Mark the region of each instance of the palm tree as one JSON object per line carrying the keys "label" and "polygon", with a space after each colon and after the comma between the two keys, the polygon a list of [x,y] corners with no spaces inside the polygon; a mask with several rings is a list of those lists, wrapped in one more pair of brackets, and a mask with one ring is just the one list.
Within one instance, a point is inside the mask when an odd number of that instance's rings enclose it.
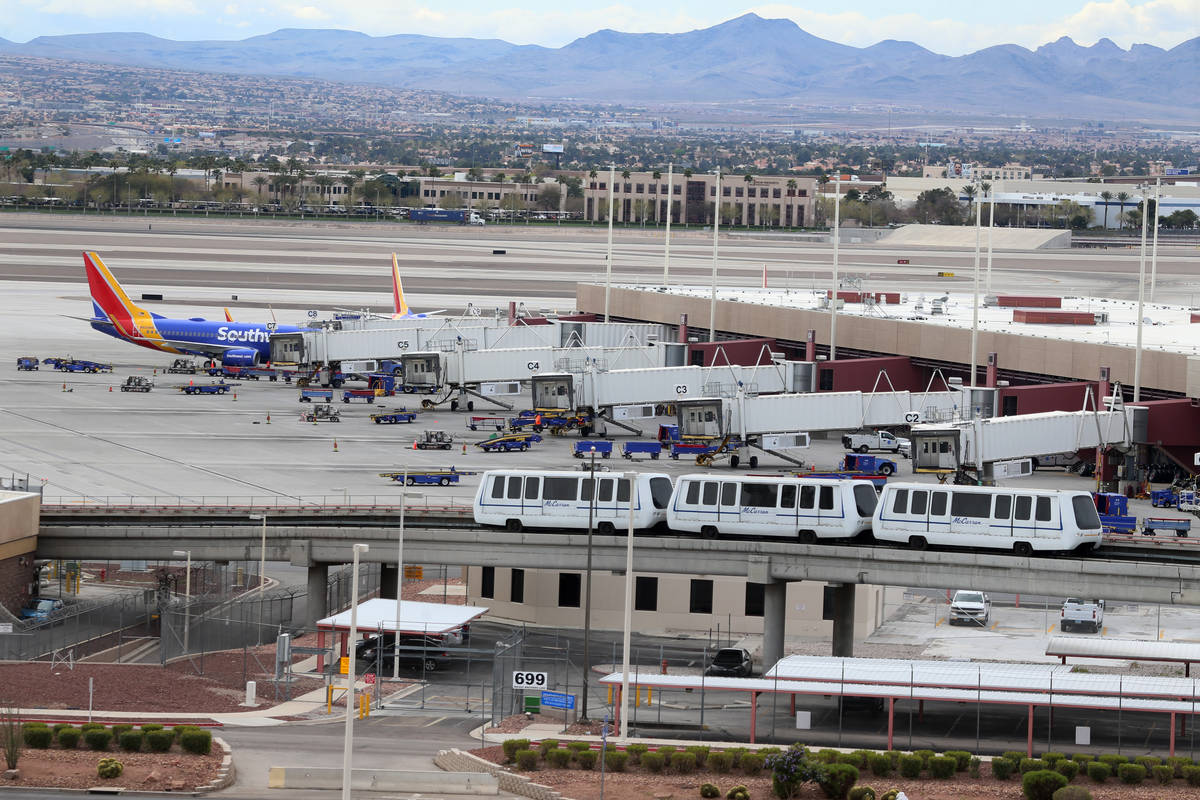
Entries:
{"label": "palm tree", "polygon": [[751,173],[747,173],[743,178],[744,182],[748,184],[753,183],[754,177]]}
{"label": "palm tree", "polygon": [[694,174],[692,169],[690,168],[685,168],[684,173],[685,178],[691,178],[693,174]]}
{"label": "palm tree", "polygon": [[1119,228],[1123,229],[1124,227],[1125,215],[1124,208],[1126,204],[1131,198],[1129,193],[1122,191],[1115,196],[1119,203],[1120,209],[1119,223],[1120,222]]}
{"label": "palm tree", "polygon": [[798,185],[796,179],[788,179],[786,183],[787,189],[788,190],[787,194],[789,197],[794,196]]}
{"label": "palm tree", "polygon": [[565,203],[568,191],[568,182],[566,177],[560,174],[554,179],[559,185],[560,194],[559,201],[559,212],[561,216],[565,210]]}
{"label": "palm tree", "polygon": [[969,184],[962,187],[962,192],[968,197],[968,212],[967,217],[970,218],[975,200],[978,190],[974,184]]}
{"label": "palm tree", "polygon": [[623,179],[629,179],[631,175],[631,171],[628,169],[623,169],[621,173]]}
{"label": "palm tree", "polygon": [[1107,222],[1108,204],[1113,198],[1113,193],[1107,190],[1101,192],[1099,195],[1101,199],[1105,201],[1103,223],[1103,228],[1107,231]]}
{"label": "palm tree", "polygon": [[346,188],[346,196],[343,202],[347,209],[352,205],[353,191],[354,186],[359,182],[359,176],[352,174],[348,174],[341,177],[339,180]]}
{"label": "palm tree", "polygon": [[654,170],[652,173],[652,178],[656,181],[661,180],[662,174],[660,170]]}
{"label": "palm tree", "polygon": [[330,205],[329,189],[335,182],[334,178],[324,174],[314,177],[314,182],[318,188],[321,206]]}
{"label": "palm tree", "polygon": [[261,202],[262,192],[264,187],[270,182],[265,176],[260,174],[254,177],[251,182],[257,189],[260,204]]}

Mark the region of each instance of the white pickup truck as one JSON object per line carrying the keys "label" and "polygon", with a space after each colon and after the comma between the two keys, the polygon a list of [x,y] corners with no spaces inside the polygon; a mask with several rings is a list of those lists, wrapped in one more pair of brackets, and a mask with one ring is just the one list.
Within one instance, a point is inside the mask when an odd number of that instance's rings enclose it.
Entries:
{"label": "white pickup truck", "polygon": [[1089,600],[1074,598],[1067,598],[1062,606],[1060,622],[1060,630],[1065,631],[1081,628],[1094,633],[1099,632],[1103,626],[1105,601],[1101,599],[1093,599]]}
{"label": "white pickup truck", "polygon": [[861,453],[866,453],[872,450],[886,451],[902,455],[907,458],[911,456],[911,440],[898,437],[889,432],[877,430],[869,433],[850,433],[842,436],[842,444],[845,449]]}
{"label": "white pickup truck", "polygon": [[986,593],[972,590],[957,590],[954,595],[950,605],[948,619],[949,624],[953,625],[958,623],[975,625],[986,628],[990,622],[991,603],[989,597]]}

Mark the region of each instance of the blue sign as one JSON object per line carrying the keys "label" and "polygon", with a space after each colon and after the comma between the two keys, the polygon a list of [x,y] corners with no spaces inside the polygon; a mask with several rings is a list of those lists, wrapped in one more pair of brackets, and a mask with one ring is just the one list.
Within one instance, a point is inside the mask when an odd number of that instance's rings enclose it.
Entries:
{"label": "blue sign", "polygon": [[564,693],[548,691],[542,691],[540,702],[542,706],[567,710],[573,710],[575,707],[575,695]]}

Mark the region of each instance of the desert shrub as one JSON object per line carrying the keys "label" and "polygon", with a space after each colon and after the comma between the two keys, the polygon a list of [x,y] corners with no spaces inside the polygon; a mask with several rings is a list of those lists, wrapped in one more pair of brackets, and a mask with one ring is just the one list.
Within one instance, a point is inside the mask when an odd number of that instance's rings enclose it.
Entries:
{"label": "desert shrub", "polygon": [[901,756],[899,766],[899,772],[903,777],[912,779],[919,778],[923,768],[923,761],[920,756],[913,754],[906,754]]}
{"label": "desert shrub", "polygon": [[861,770],[867,768],[868,764],[868,759],[872,752],[873,751],[861,749],[854,751],[848,755],[856,757],[856,762],[843,762],[846,763],[851,763]]}
{"label": "desert shrub", "polygon": [[113,733],[114,739],[118,740],[123,733],[133,730],[134,726],[132,724],[124,723],[110,725],[110,729]]}
{"label": "desert shrub", "polygon": [[978,757],[973,757],[969,759],[968,769],[969,777],[974,778],[979,778],[980,776],[981,759]]}
{"label": "desert shrub", "polygon": [[530,749],[522,749],[515,751],[514,756],[518,768],[523,771],[535,771],[538,767],[538,761],[539,757],[537,752]]}
{"label": "desert shrub", "polygon": [[749,776],[753,776],[757,775],[762,771],[765,760],[764,756],[758,753],[747,753],[740,759],[740,766],[744,773]]}
{"label": "desert shrub", "polygon": [[1046,761],[1047,766],[1051,768],[1059,761],[1066,759],[1066,754],[1059,752],[1047,752],[1041,756],[1041,760]]}
{"label": "desert shrub", "polygon": [[1052,800],[1092,800],[1092,795],[1085,787],[1069,785],[1057,790],[1052,794]]}
{"label": "desert shrub", "polygon": [[1110,766],[1115,771],[1118,766],[1122,764],[1129,763],[1129,759],[1125,756],[1113,754],[1100,755],[1097,760]]}
{"label": "desert shrub", "polygon": [[121,733],[118,738],[119,745],[122,750],[128,752],[138,752],[142,749],[143,739],[143,734],[139,731],[129,730]]}
{"label": "desert shrub", "polygon": [[851,788],[848,796],[848,800],[876,800],[876,792],[871,786],[859,785]]}
{"label": "desert shrub", "polygon": [[581,770],[592,770],[598,759],[598,753],[589,749],[585,751],[579,751],[575,753],[575,760]]}
{"label": "desert shrub", "polygon": [[697,767],[697,759],[695,754],[691,752],[677,752],[672,758],[670,764],[672,771],[678,774],[690,774],[696,771]]}
{"label": "desert shrub", "polygon": [[764,757],[764,759],[772,755],[778,755],[784,751],[778,747],[764,747],[756,750],[755,753]]}
{"label": "desert shrub", "polygon": [[169,751],[174,742],[174,737],[169,731],[161,730],[153,730],[144,734],[144,741],[147,748],[150,752],[160,753]]}
{"label": "desert shrub", "polygon": [[1188,785],[1195,787],[1200,787],[1200,766],[1193,766],[1189,765],[1182,768],[1182,774]]}
{"label": "desert shrub", "polygon": [[936,755],[936,751],[925,749],[913,751],[913,755],[919,756],[922,760],[923,768],[927,768],[929,760]]}
{"label": "desert shrub", "polygon": [[1028,757],[1026,752],[1022,751],[1005,751],[1002,755],[1002,757],[1006,758],[1013,762],[1014,765],[1019,764],[1022,759]]}
{"label": "desert shrub", "polygon": [[896,800],[899,794],[900,790],[898,789],[888,789],[884,794],[879,797],[879,800]]}
{"label": "desert shrub", "polygon": [[1122,783],[1129,785],[1138,785],[1142,783],[1146,776],[1146,768],[1140,764],[1130,763],[1118,765],[1117,772],[1118,776]]}
{"label": "desert shrub", "polygon": [[183,732],[180,738],[180,744],[183,750],[190,753],[198,755],[207,755],[211,752],[212,742],[212,735],[210,730],[195,729]]}
{"label": "desert shrub", "polygon": [[[823,781],[827,770],[843,767],[853,769],[845,765],[823,765],[818,761],[809,757],[809,753],[801,746],[795,746],[782,753],[768,757],[765,762],[765,766],[771,773],[772,790],[777,797],[788,798],[796,796],[805,784]],[[847,787],[853,784],[853,780]]]}
{"label": "desert shrub", "polygon": [[664,762],[664,766],[668,766],[671,764],[672,760],[678,749],[676,747],[667,745],[669,746],[661,746],[656,748],[656,752],[663,757]]}
{"label": "desert shrub", "polygon": [[1094,761],[1087,764],[1087,774],[1090,779],[1098,783],[1103,783],[1112,775],[1112,768],[1109,764],[1102,762]]}
{"label": "desert shrub", "polygon": [[868,766],[873,775],[880,777],[886,777],[891,773],[893,768],[891,760],[886,753],[871,753],[868,757]]}
{"label": "desert shrub", "polygon": [[857,769],[865,768],[865,765],[861,763],[862,757],[857,753],[854,752],[850,753],[839,753],[837,758],[833,763],[844,764],[853,766]]}
{"label": "desert shrub", "polygon": [[665,765],[665,760],[663,756],[656,752],[645,752],[641,758],[641,763],[649,771],[653,773],[661,773]]}
{"label": "desert shrub", "polygon": [[707,746],[688,746],[686,751],[696,756],[696,765],[697,769],[702,769],[705,765],[712,749]]}
{"label": "desert shrub", "polygon": [[1059,761],[1054,765],[1054,769],[1067,778],[1068,782],[1072,781],[1080,771],[1080,764],[1074,760],[1064,759]]}
{"label": "desert shrub", "polygon": [[555,739],[544,739],[540,741],[538,749],[541,756],[545,758],[549,751],[559,748],[559,740]]}
{"label": "desert shrub", "polygon": [[1174,777],[1179,778],[1183,776],[1182,771],[1184,767],[1192,765],[1192,761],[1189,757],[1173,756],[1166,759],[1166,764],[1173,768]]}
{"label": "desert shrub", "polygon": [[565,769],[569,767],[572,752],[564,748],[555,748],[545,751],[543,756],[550,767],[558,769]]}
{"label": "desert shrub", "polygon": [[140,727],[144,734],[153,731],[160,731],[164,729],[164,726],[162,724],[154,723],[143,723]]}
{"label": "desert shrub", "polygon": [[615,772],[625,772],[628,762],[628,753],[610,747],[605,753],[605,765],[608,770]]}
{"label": "desert shrub", "polygon": [[105,729],[106,727],[103,723],[93,722],[84,723],[79,726],[80,730],[85,733],[92,730]]}
{"label": "desert shrub", "polygon": [[648,745],[637,743],[639,744],[631,744],[626,747],[626,753],[629,755],[630,763],[635,765],[640,763],[643,755],[648,751]]}
{"label": "desert shrub", "polygon": [[710,754],[707,760],[708,767],[713,771],[720,774],[728,773],[732,769],[733,761],[731,754],[727,752],[722,752],[718,751]]}
{"label": "desert shrub", "polygon": [[700,786],[700,796],[703,798],[719,798],[721,794],[720,788],[715,785],[710,783],[705,783]]}
{"label": "desert shrub", "polygon": [[1162,764],[1162,760],[1160,758],[1152,756],[1138,756],[1133,759],[1133,763],[1135,763],[1145,767],[1148,772],[1155,766]]}
{"label": "desert shrub", "polygon": [[968,751],[958,750],[952,750],[943,752],[943,756],[955,759],[956,763],[956,771],[961,772],[967,770],[972,756]]}
{"label": "desert shrub", "polygon": [[736,768],[740,766],[741,758],[749,752],[748,748],[740,747],[736,747],[722,751],[731,757],[731,767]]}
{"label": "desert shrub", "polygon": [[114,758],[105,758],[98,761],[97,772],[99,778],[106,779],[118,778],[123,772],[123,763]]}
{"label": "desert shrub", "polygon": [[957,773],[957,759],[947,756],[935,756],[929,760],[929,770],[931,777],[938,779],[950,779]]}
{"label": "desert shrub", "polygon": [[102,727],[100,728],[94,728],[83,732],[83,738],[88,747],[92,750],[97,751],[107,751],[112,740],[112,732]]}
{"label": "desert shrub", "polygon": [[1045,770],[1048,766],[1043,760],[1034,758],[1024,758],[1019,762],[1018,767],[1019,772],[1023,775],[1033,771]]}
{"label": "desert shrub", "polygon": [[838,750],[830,749],[822,749],[815,753],[815,759],[821,763],[828,764],[838,763],[839,758],[842,754]]}
{"label": "desert shrub", "polygon": [[896,750],[884,751],[884,754],[890,759],[893,771],[894,770],[898,769],[900,757],[904,754],[900,751]]}
{"label": "desert shrub", "polygon": [[1152,776],[1157,783],[1164,785],[1171,783],[1174,779],[1174,770],[1171,766],[1163,765],[1156,765],[1151,767],[1151,772]]}
{"label": "desert shrub", "polygon": [[573,741],[566,744],[567,749],[576,754],[583,751],[590,750],[590,743],[585,741]]}
{"label": "desert shrub", "polygon": [[819,779],[819,784],[826,797],[836,800],[845,800],[853,787],[857,782],[859,775],[858,769],[852,765],[839,763],[826,766],[823,772],[823,776]]}
{"label": "desert shrub", "polygon": [[23,723],[23,729],[34,728],[51,729],[47,722],[40,721],[31,721]]}
{"label": "desert shrub", "polygon": [[1071,759],[1083,765],[1091,762],[1095,760],[1095,757],[1091,754],[1081,753],[1071,755]]}
{"label": "desert shrub", "polygon": [[742,785],[738,785],[730,789],[725,796],[727,800],[750,800],[749,792],[746,786]]}
{"label": "desert shrub", "polygon": [[991,761],[991,770],[992,776],[998,780],[1008,780],[1014,769],[1014,762],[1010,759],[1003,757],[995,758]]}
{"label": "desert shrub", "polygon": [[63,728],[72,727],[69,723],[57,723],[50,727],[52,727],[53,734],[56,740],[59,733]]}
{"label": "desert shrub", "polygon": [[78,728],[68,726],[59,730],[57,734],[57,739],[60,746],[64,749],[75,749],[82,735],[82,731]]}
{"label": "desert shrub", "polygon": [[1040,769],[1024,773],[1022,777],[1022,788],[1024,796],[1029,800],[1052,800],[1054,792],[1066,786],[1068,782],[1064,776],[1055,771],[1047,769]]}
{"label": "desert shrub", "polygon": [[170,730],[175,738],[176,742],[180,741],[183,734],[190,731],[201,730],[198,726],[185,724],[186,725],[178,725],[171,728]]}
{"label": "desert shrub", "polygon": [[31,748],[38,749],[46,749],[50,747],[53,737],[53,731],[48,727],[31,727],[27,725],[23,728],[22,734],[23,740],[25,745]]}
{"label": "desert shrub", "polygon": [[528,749],[530,744],[529,739],[507,739],[502,744],[502,749],[505,756],[506,763],[510,763],[515,761],[515,755],[517,751]]}

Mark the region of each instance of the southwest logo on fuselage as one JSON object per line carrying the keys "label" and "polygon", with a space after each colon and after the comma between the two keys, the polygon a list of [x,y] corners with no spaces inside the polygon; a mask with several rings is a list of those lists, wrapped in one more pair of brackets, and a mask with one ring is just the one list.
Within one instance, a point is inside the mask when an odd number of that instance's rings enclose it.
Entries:
{"label": "southwest logo on fuselage", "polygon": [[146,311],[133,303],[111,272],[95,252],[82,253],[95,315],[87,320],[93,328],[104,333],[143,347],[169,353],[194,355],[215,359],[228,366],[252,366],[269,363],[270,358],[269,336],[273,333],[296,332],[304,329],[296,326],[271,323],[244,323],[207,321],[201,318],[173,319]]}

